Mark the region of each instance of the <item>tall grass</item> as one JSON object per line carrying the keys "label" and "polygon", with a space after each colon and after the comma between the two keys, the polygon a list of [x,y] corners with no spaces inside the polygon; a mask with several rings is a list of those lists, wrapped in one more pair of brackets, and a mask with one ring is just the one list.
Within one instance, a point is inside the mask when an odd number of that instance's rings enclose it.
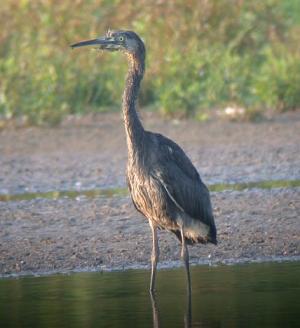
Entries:
{"label": "tall grass", "polygon": [[71,51],[68,45],[73,42],[102,35],[108,29],[134,29],[144,38],[148,49],[147,72],[141,94],[141,105],[154,107],[167,115],[197,115],[204,110],[231,105],[262,109],[288,110],[300,107],[300,0],[268,0],[264,1],[222,0],[208,0],[145,1],[65,0],[61,2],[48,0],[4,0],[0,8],[1,19],[0,24],[0,116],[7,118],[22,116],[32,123],[55,123],[68,113],[83,114],[90,111],[101,111],[119,106],[126,68],[125,59],[118,54],[103,55],[99,52],[90,52],[86,49]]}

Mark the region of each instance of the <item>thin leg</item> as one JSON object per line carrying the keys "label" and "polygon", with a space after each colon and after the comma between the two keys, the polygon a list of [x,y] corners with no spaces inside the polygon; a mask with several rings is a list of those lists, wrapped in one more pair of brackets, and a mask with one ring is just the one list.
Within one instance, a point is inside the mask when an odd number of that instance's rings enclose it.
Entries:
{"label": "thin leg", "polygon": [[181,227],[182,248],[181,252],[181,256],[185,265],[187,276],[187,281],[188,297],[191,297],[191,282],[189,266],[189,255],[188,250],[185,239],[183,229],[183,227]]}
{"label": "thin leg", "polygon": [[159,328],[160,326],[159,310],[158,305],[156,299],[155,293],[150,293],[150,297],[152,306],[153,322],[153,328]]}
{"label": "thin leg", "polygon": [[189,290],[187,297],[187,299],[186,312],[184,318],[184,326],[185,328],[189,328],[192,327],[192,303],[191,294]]}
{"label": "thin leg", "polygon": [[150,293],[153,293],[155,289],[156,270],[159,257],[159,250],[157,234],[157,227],[151,222],[153,221],[149,221],[152,232],[153,239],[152,250],[151,262],[152,266],[151,273],[150,289]]}

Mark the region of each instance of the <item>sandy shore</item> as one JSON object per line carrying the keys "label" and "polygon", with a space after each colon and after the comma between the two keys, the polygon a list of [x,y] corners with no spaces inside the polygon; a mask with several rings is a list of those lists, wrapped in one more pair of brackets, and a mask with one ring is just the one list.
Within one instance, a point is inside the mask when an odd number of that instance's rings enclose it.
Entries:
{"label": "sandy shore", "polygon": [[[149,265],[151,249],[151,235],[146,219],[136,212],[129,197],[83,198],[76,199],[63,198],[56,200],[39,199],[15,202],[0,202],[0,276],[16,274],[40,274],[48,272],[67,272],[77,270],[103,270],[144,266]],[[126,150],[122,122],[119,114],[104,114],[97,117],[67,122],[57,128],[38,128],[6,129],[1,131],[0,160],[0,194],[38,191],[101,188],[125,186],[124,172],[126,163]],[[145,117],[145,124],[149,129],[159,131],[176,140],[187,152],[194,162],[206,183],[258,181],[263,180],[300,179],[300,113],[296,112],[257,124],[249,123],[233,123],[217,121],[207,123],[164,121],[150,114]],[[245,261],[271,259],[300,259],[300,188],[264,190],[255,189],[239,192],[227,191],[211,194],[218,231],[219,246],[197,245],[190,248],[191,262],[196,263],[217,263],[229,261]],[[180,249],[176,237],[162,230],[159,235],[162,266],[174,265],[179,258]]]}

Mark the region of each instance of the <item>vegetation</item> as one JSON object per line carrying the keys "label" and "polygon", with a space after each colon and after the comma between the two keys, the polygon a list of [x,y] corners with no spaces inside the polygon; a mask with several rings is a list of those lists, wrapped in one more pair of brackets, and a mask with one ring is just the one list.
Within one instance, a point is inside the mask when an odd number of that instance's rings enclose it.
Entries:
{"label": "vegetation", "polygon": [[205,110],[229,106],[241,106],[251,110],[273,108],[281,111],[300,108],[300,0],[254,0],[250,1],[236,0],[182,0],[170,1],[72,0],[57,1],[45,0],[6,0],[1,4],[0,37],[0,114],[1,118],[24,117],[31,123],[55,123],[68,113],[85,113],[91,111],[100,111],[119,107],[126,68],[125,59],[117,54],[102,56],[100,52],[90,53],[86,49],[73,51],[67,46],[73,42],[102,35],[108,29],[133,29],[143,37],[148,47],[147,74],[142,87],[141,105],[161,110],[164,114],[177,116],[194,115],[199,118]]}

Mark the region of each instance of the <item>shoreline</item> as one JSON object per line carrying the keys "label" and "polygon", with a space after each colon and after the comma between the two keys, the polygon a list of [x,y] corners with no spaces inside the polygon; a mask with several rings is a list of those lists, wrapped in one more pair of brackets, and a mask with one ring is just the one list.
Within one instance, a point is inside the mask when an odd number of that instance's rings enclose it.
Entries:
{"label": "shoreline", "polygon": [[[125,265],[121,267],[95,267],[77,268],[70,270],[57,270],[41,272],[25,272],[6,274],[0,274],[0,279],[16,279],[29,278],[38,277],[36,278],[58,275],[66,275],[86,273],[104,273],[123,272],[131,270],[148,270],[150,275],[151,266],[149,261],[149,264],[140,264],[138,263]],[[223,259],[207,260],[191,261],[190,264],[191,267],[198,266],[206,266],[213,267],[220,266],[243,265],[277,263],[296,262],[300,262],[300,255],[295,256],[273,256],[258,258]],[[171,261],[167,262],[159,263],[157,269],[158,271],[163,270],[171,270],[175,269],[184,268],[182,261],[178,260],[179,261]]]}

